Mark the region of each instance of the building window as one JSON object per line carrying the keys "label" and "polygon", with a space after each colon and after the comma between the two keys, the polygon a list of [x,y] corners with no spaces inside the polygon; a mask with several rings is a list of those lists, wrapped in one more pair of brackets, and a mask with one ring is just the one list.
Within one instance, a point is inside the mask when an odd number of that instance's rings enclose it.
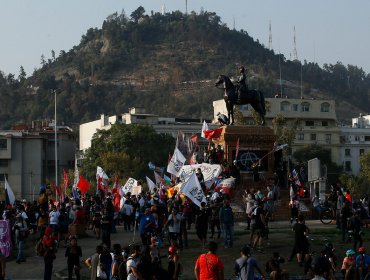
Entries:
{"label": "building window", "polygon": [[137,119],[146,119],[146,116],[138,116],[140,115],[136,116]]}
{"label": "building window", "polygon": [[329,112],[330,110],[330,104],[325,102],[326,103],[322,103],[321,106],[321,112]]}
{"label": "building window", "polygon": [[304,133],[301,132],[297,134],[297,140],[304,140]]}
{"label": "building window", "polygon": [[365,138],[365,141],[370,141],[370,136],[365,136],[364,140]]}
{"label": "building window", "polygon": [[310,127],[314,126],[314,121],[306,121],[305,124],[306,126],[310,126]]}
{"label": "building window", "polygon": [[290,103],[285,101],[283,102],[281,102],[280,105],[280,111],[285,112],[290,111]]}
{"label": "building window", "polygon": [[328,125],[328,121],[322,121],[322,126],[327,127]]}
{"label": "building window", "polygon": [[325,134],[325,140],[327,144],[330,144],[331,142],[331,134]]}
{"label": "building window", "polygon": [[7,147],[7,139],[3,139],[5,138],[1,139],[0,140],[0,149],[5,149],[6,151]]}
{"label": "building window", "polygon": [[345,161],[345,171],[352,171],[351,165],[351,161]]}
{"label": "building window", "polygon": [[361,156],[365,154],[365,150],[364,149],[360,149],[359,154],[360,152],[360,156]]}
{"label": "building window", "polygon": [[8,160],[6,159],[0,159],[0,167],[8,167]]}
{"label": "building window", "polygon": [[351,150],[349,149],[345,149],[345,156],[351,156]]}
{"label": "building window", "polygon": [[293,111],[297,112],[299,107],[298,104],[293,104],[292,107],[292,111]]}
{"label": "building window", "polygon": [[306,102],[305,102],[301,104],[301,111],[304,112],[309,112],[310,110],[310,104]]}
{"label": "building window", "polygon": [[311,138],[310,136],[311,140],[312,141],[316,141],[316,134],[311,134]]}

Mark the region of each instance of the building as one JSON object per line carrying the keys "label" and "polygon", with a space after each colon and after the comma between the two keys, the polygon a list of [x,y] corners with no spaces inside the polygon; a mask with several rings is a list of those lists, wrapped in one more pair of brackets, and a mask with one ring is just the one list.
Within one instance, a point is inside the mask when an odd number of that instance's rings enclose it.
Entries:
{"label": "building", "polygon": [[[336,114],[334,100],[300,99],[278,98],[266,98],[269,109],[266,115],[266,124],[272,127],[272,120],[276,115],[281,114],[289,122],[299,121],[299,127],[296,134],[296,138],[292,146],[293,152],[308,144],[317,144],[327,149],[331,150],[332,161],[343,167],[343,171],[355,175],[360,174],[360,164],[359,159],[361,155],[370,152],[370,115],[361,115],[352,119],[352,126],[346,126],[338,124]],[[240,110],[245,117],[247,124],[254,125],[254,121],[251,114],[252,109],[250,105],[241,105]],[[227,114],[224,100],[218,100],[213,102],[214,112],[214,121],[218,112]]]}
{"label": "building", "polygon": [[[84,152],[91,147],[91,141],[94,134],[99,130],[106,130],[110,128],[112,124],[118,123],[129,124],[133,124],[150,125],[159,133],[169,134],[176,138],[179,131],[183,132],[185,135],[190,136],[201,132],[202,126],[202,120],[198,119],[176,118],[159,117],[158,115],[146,113],[145,108],[135,107],[131,107],[128,112],[121,115],[108,116],[101,114],[100,119],[90,122],[81,124],[79,134],[80,151]],[[210,124],[209,127],[211,129],[215,127],[215,125]]]}
{"label": "building", "polygon": [[[23,126],[20,130],[17,129],[4,131],[0,131],[0,184],[4,184],[4,177],[6,177],[17,199],[22,199],[24,198],[29,200],[37,198],[40,186],[49,183],[55,183],[55,135],[54,124],[52,124],[29,129]],[[63,126],[57,126],[57,138],[58,178],[59,184],[63,175],[63,169],[73,169],[76,149],[76,138],[74,132],[69,127]]]}

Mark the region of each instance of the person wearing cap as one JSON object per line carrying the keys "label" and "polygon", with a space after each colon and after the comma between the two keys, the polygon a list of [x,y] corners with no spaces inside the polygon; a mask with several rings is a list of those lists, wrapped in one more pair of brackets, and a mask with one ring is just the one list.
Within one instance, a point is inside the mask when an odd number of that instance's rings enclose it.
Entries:
{"label": "person wearing cap", "polygon": [[215,241],[210,241],[207,246],[208,252],[200,255],[197,259],[194,270],[195,275],[197,280],[208,280],[212,279],[217,280],[224,280],[224,265],[221,259],[216,254],[218,245]]}
{"label": "person wearing cap", "polygon": [[254,280],[255,278],[255,269],[261,275],[263,279],[266,277],[258,265],[257,260],[253,257],[251,255],[251,250],[249,246],[243,246],[240,251],[240,255],[241,255],[235,262],[234,269],[235,275],[239,277],[240,280]]}
{"label": "person wearing cap", "polygon": [[364,247],[360,247],[358,250],[358,254],[356,258],[356,266],[359,279],[364,279],[366,275],[370,272],[370,256],[366,254],[366,248]]}
{"label": "person wearing cap", "polygon": [[341,271],[344,277],[344,280],[350,280],[355,279],[356,265],[355,251],[351,249],[346,251],[346,256],[343,260],[342,266],[341,267]]}

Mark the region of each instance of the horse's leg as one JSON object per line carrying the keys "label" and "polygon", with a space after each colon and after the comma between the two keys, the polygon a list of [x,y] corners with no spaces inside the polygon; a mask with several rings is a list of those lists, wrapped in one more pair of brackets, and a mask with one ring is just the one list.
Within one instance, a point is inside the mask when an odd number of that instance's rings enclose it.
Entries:
{"label": "horse's leg", "polygon": [[261,119],[261,126],[264,126],[265,124],[265,120],[263,112],[263,108],[262,110],[261,105],[258,101],[256,102],[252,102],[250,103],[252,107],[259,115]]}

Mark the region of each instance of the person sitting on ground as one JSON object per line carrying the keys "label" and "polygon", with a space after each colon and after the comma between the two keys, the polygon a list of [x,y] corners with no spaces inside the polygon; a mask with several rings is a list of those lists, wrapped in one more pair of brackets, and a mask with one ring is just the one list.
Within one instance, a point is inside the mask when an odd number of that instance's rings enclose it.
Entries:
{"label": "person sitting on ground", "polygon": [[281,257],[280,256],[278,252],[274,252],[272,257],[266,264],[266,272],[270,274],[270,279],[273,280],[277,280],[284,279],[288,280],[289,279],[289,275],[287,271],[282,269],[281,270],[280,264],[285,262],[285,259]]}

